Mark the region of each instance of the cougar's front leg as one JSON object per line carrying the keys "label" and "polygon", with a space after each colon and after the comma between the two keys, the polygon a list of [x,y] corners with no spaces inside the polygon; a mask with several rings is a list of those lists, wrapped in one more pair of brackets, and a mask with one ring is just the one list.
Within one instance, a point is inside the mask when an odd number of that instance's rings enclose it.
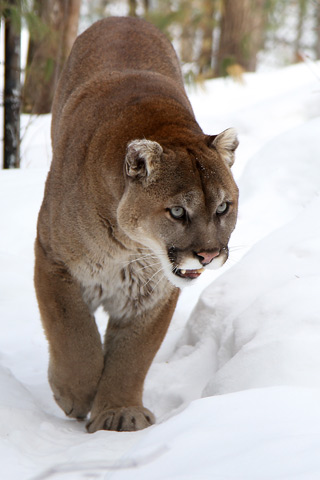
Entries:
{"label": "cougar's front leg", "polygon": [[143,407],[142,398],[144,379],[155,355],[161,344],[170,322],[178,296],[178,288],[172,292],[168,301],[139,317],[128,320],[116,320],[110,317],[106,337],[105,365],[93,406],[87,428],[90,433],[103,429],[107,430],[130,431],[139,430],[149,426],[155,422],[154,415],[147,409]]}
{"label": "cougar's front leg", "polygon": [[100,336],[93,317],[90,313],[88,307],[82,298],[80,287],[64,267],[49,260],[38,241],[36,241],[35,285],[39,307],[45,332],[49,342],[50,358],[48,375],[50,384],[53,391],[55,400],[68,416],[79,418],[85,418],[91,408],[92,402],[96,393],[98,384],[103,368],[103,351]]}

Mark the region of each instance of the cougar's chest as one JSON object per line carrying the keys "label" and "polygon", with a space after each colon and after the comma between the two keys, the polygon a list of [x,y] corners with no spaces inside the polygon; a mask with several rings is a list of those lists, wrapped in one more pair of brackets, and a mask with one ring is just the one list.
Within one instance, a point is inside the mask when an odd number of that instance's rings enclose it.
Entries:
{"label": "cougar's chest", "polygon": [[108,258],[92,259],[87,258],[73,266],[73,273],[81,284],[83,298],[93,313],[100,305],[114,318],[126,318],[142,314],[144,311],[149,309],[158,302],[160,298],[166,295],[171,287],[162,270],[160,260],[154,255],[150,253],[146,255],[127,255],[122,258],[116,260]]}

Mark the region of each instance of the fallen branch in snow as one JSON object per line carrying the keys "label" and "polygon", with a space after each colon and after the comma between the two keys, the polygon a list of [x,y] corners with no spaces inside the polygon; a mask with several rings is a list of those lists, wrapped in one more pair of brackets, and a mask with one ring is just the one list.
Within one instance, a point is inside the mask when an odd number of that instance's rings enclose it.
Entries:
{"label": "fallen branch in snow", "polygon": [[320,80],[320,70],[319,70],[317,62],[311,59],[310,56],[303,52],[299,52],[300,56],[303,61],[308,67],[318,80]]}
{"label": "fallen branch in snow", "polygon": [[98,471],[102,472],[108,470],[119,470],[136,468],[152,462],[169,451],[169,447],[167,445],[163,445],[142,458],[124,458],[112,464],[104,461],[99,462],[97,461],[74,463],[66,463],[53,466],[36,476],[29,479],[30,480],[46,480],[60,474],[71,473],[79,473],[84,472],[87,479],[88,472],[90,474],[89,470],[93,473]]}

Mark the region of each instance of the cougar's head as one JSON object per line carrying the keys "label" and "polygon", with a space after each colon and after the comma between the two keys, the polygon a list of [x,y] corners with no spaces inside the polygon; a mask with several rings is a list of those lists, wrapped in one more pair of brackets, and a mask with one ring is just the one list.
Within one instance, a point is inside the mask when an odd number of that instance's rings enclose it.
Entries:
{"label": "cougar's head", "polygon": [[229,129],[216,136],[205,136],[199,141],[176,146],[172,145],[166,146],[152,140],[134,140],[128,144],[125,162],[126,187],[117,211],[119,226],[131,239],[150,249],[158,256],[167,277],[173,284],[181,288],[190,283],[201,275],[205,268],[218,268],[224,264],[228,257],[228,242],[236,223],[238,200],[238,191],[230,169],[234,161],[234,152],[239,144],[234,129]]}

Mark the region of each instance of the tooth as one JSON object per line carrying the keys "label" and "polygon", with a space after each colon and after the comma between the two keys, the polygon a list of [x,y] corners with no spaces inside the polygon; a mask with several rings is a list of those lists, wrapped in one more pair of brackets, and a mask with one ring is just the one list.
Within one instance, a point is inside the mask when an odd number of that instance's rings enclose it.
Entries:
{"label": "tooth", "polygon": [[202,273],[206,270],[203,268],[202,268],[198,269],[199,274],[200,273]]}
{"label": "tooth", "polygon": [[181,269],[181,273],[184,274],[186,273],[186,270],[185,269]]}

